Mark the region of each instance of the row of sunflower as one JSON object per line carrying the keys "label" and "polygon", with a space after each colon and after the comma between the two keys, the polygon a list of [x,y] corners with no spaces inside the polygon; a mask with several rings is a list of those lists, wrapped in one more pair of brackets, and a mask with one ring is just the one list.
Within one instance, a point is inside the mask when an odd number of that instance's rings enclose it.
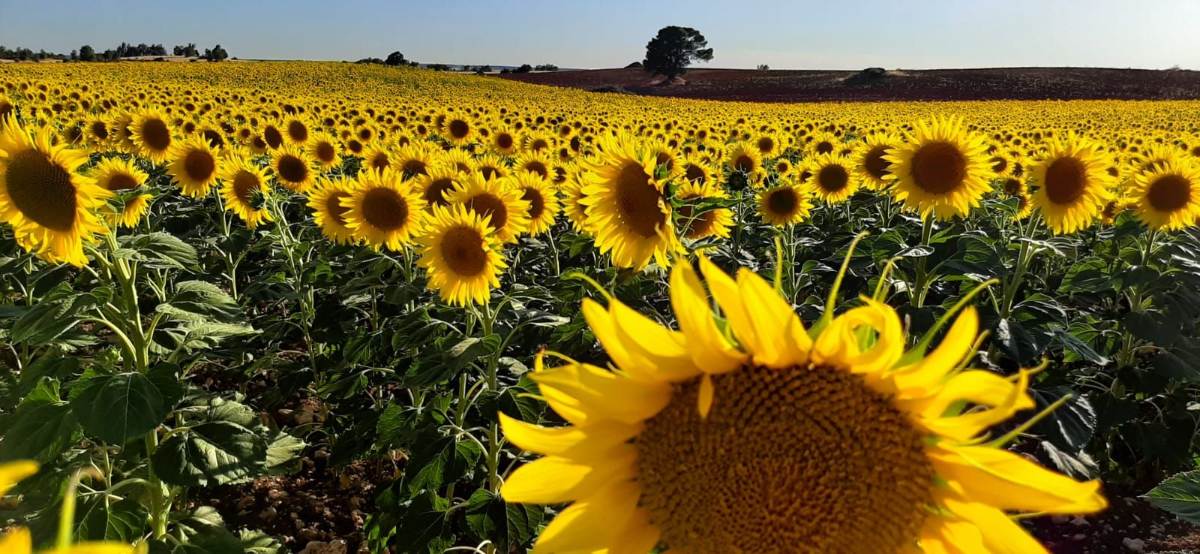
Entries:
{"label": "row of sunflower", "polygon": [[[215,202],[253,231],[272,223],[280,237],[290,236],[289,209],[303,206],[336,255],[413,263],[424,269],[424,285],[465,315],[464,334],[482,326],[485,335],[454,353],[472,352],[492,334],[497,311],[516,303],[506,285],[529,256],[548,252],[560,277],[558,248],[588,241],[597,255],[589,269],[668,280],[664,294],[680,330],[661,325],[599,287],[608,305],[584,300],[579,313],[609,362],[591,365],[552,351],[564,364],[548,368],[540,354],[529,377],[557,417],[539,421],[522,412],[469,427],[459,415],[435,427],[481,449],[487,494],[526,505],[573,503],[542,529],[535,548],[547,552],[647,552],[658,546],[701,552],[860,548],[867,551],[1040,552],[1018,520],[1033,514],[1086,514],[1106,507],[1098,481],[1070,479],[1004,449],[1061,401],[993,440],[988,429],[1035,405],[1030,383],[1043,369],[979,368],[982,318],[964,304],[983,289],[961,291],[919,336],[889,306],[891,261],[864,303],[834,316],[852,245],[821,314],[806,326],[793,310],[798,296],[781,282],[802,236],[817,235],[844,210],[850,227],[922,226],[917,266],[905,288],[918,310],[938,277],[925,260],[938,244],[933,228],[1017,229],[1022,248],[993,302],[1006,327],[1038,248],[1030,247],[1041,224],[1051,235],[1098,236],[1120,225],[1146,228],[1146,266],[1156,235],[1194,229],[1200,219],[1200,140],[1189,103],[1156,103],[1129,110],[1119,102],[772,106],[617,98],[402,69],[400,89],[382,69],[320,64],[252,64],[234,68],[108,65],[81,69],[91,80],[35,66],[0,75],[0,214],[18,245],[49,262],[87,266],[91,245],[122,227],[154,230],[153,207]],[[775,284],[744,268],[731,278],[705,252],[738,260],[745,233],[777,239]],[[474,377],[462,377],[455,402],[520,388],[496,375],[506,338]],[[503,470],[505,442],[546,457]],[[318,372],[320,344],[311,337],[315,316],[302,323],[311,372]],[[437,502],[467,505],[452,483]],[[1132,357],[1142,343],[1127,333],[1120,355]],[[1141,315],[1147,298],[1139,287],[1128,305]],[[296,288],[306,287],[302,265],[290,260]],[[859,206],[881,210],[878,218],[850,217]],[[315,300],[301,300],[301,312],[315,312]],[[421,507],[416,496],[395,509]]]}

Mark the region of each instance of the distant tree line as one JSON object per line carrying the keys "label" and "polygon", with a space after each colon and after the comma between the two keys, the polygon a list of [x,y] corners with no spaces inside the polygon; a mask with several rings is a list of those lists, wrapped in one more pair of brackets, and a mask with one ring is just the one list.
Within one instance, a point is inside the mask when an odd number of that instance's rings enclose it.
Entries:
{"label": "distant tree line", "polygon": [[385,59],[370,57],[357,60],[356,63],[363,64],[379,64],[391,66],[419,66],[418,62],[407,60],[403,54],[397,50],[388,55]]}
{"label": "distant tree line", "polygon": [[500,70],[502,74],[517,73],[528,73],[534,71],[558,71],[559,68],[555,65],[551,64],[541,64],[536,66],[532,66],[529,64],[523,64],[516,68]]}
{"label": "distant tree line", "polygon": [[[98,52],[90,45],[85,45],[67,55],[40,50],[35,52],[27,48],[20,47],[13,49],[0,45],[0,59],[9,59],[23,61],[35,61],[49,59],[57,59],[89,62],[96,61],[112,61],[127,57],[168,56],[167,49],[161,44],[133,44],[122,42],[118,47]],[[175,45],[172,51],[174,56],[202,57],[210,61],[220,61],[229,58],[228,52],[218,44],[214,48],[204,50],[202,55],[193,42],[186,45]]]}

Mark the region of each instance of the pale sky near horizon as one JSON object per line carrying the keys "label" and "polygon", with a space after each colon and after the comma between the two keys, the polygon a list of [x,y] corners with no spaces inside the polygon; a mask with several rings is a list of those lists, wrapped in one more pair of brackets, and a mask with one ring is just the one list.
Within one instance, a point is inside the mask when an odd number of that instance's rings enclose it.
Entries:
{"label": "pale sky near horizon", "polygon": [[987,0],[967,1],[933,0],[834,2],[763,0],[722,1],[714,0],[509,0],[505,1],[267,0],[0,0],[0,44],[65,53],[89,43],[99,52],[123,42],[173,45],[194,42],[202,49],[219,42],[234,56],[245,58],[351,60],[400,50],[410,59],[428,63],[509,65],[551,63],[564,67],[619,67],[643,57],[646,43],[662,25],[678,25],[699,28],[716,52],[713,61],[700,67],[753,67],[764,62],[773,68],[854,69],[875,65],[890,68],[944,68],[1018,66],[1078,66],[1200,69],[1200,0]]}

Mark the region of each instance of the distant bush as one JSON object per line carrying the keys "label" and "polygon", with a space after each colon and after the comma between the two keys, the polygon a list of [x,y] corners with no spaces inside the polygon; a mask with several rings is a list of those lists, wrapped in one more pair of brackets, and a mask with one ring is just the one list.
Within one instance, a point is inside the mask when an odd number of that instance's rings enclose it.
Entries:
{"label": "distant bush", "polygon": [[551,72],[554,71],[558,71],[558,66],[551,64],[542,64],[534,67],[534,71],[547,71]]}
{"label": "distant bush", "polygon": [[769,71],[770,67],[766,64],[760,64],[757,66],[757,70],[762,71]]}
{"label": "distant bush", "polygon": [[528,73],[532,71],[533,67],[528,64],[522,64],[522,65],[512,70],[513,73]]}

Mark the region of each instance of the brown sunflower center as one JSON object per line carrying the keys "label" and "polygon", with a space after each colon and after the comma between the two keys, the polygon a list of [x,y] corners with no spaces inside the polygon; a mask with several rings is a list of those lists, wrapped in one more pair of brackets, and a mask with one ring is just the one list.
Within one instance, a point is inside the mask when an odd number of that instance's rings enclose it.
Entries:
{"label": "brown sunflower center", "polygon": [[327,212],[334,220],[339,225],[346,226],[345,213],[349,210],[341,204],[341,199],[348,197],[348,194],[340,191],[330,194],[326,199],[325,207]]}
{"label": "brown sunflower center", "polygon": [[775,144],[774,140],[769,137],[763,137],[758,140],[757,145],[759,151],[765,154],[772,152],[774,150]]}
{"label": "brown sunflower center", "polygon": [[521,197],[529,203],[529,215],[531,219],[536,221],[545,211],[545,200],[540,190],[534,187],[526,187]]}
{"label": "brown sunflower center", "polygon": [[656,237],[659,226],[666,222],[666,216],[660,208],[661,193],[650,182],[650,178],[640,164],[630,161],[623,167],[616,180],[615,186],[617,209],[623,221],[637,234],[646,238]]}
{"label": "brown sunflower center", "polygon": [[89,127],[92,135],[99,140],[106,140],[109,136],[108,126],[102,121],[93,121]]}
{"label": "brown sunflower center", "polygon": [[1160,177],[1150,184],[1147,193],[1147,199],[1150,205],[1157,211],[1171,213],[1185,208],[1191,200],[1192,189],[1191,182],[1183,176],[1174,174],[1168,174]]}
{"label": "brown sunflower center", "polygon": [[506,150],[510,149],[514,143],[514,139],[510,134],[506,133],[501,133],[496,135],[496,145],[500,148]]}
{"label": "brown sunflower center", "polygon": [[107,181],[107,186],[108,190],[115,191],[127,190],[135,188],[140,185],[139,184],[136,178],[128,173],[121,172],[112,174]]}
{"label": "brown sunflower center", "polygon": [[1047,168],[1043,185],[1046,190],[1046,194],[1050,201],[1057,204],[1070,204],[1082,196],[1085,192],[1087,183],[1086,168],[1078,159],[1071,157],[1062,157],[1052,162]]}
{"label": "brown sunflower center", "polygon": [[747,366],[741,370],[713,377],[716,398],[706,420],[697,413],[699,378],[676,386],[670,404],[649,421],[636,439],[638,481],[641,487],[640,505],[648,511],[669,549],[699,554],[737,552],[894,552],[912,544],[925,519],[932,494],[934,471],[924,452],[923,437],[887,397],[868,387],[859,377],[842,370],[820,367],[796,367],[781,370]]}
{"label": "brown sunflower center", "polygon": [[334,146],[328,142],[320,142],[315,147],[314,152],[317,158],[322,162],[327,164],[332,163],[335,161],[336,152]]}
{"label": "brown sunflower center", "polygon": [[693,206],[685,205],[679,207],[677,211],[686,228],[684,235],[689,239],[696,240],[707,237],[712,233],[716,218],[716,210],[709,210],[693,216],[694,211]]}
{"label": "brown sunflower center", "polygon": [[707,174],[701,166],[694,164],[690,164],[686,166],[685,173],[686,180],[700,184],[704,184],[707,178]]}
{"label": "brown sunflower center", "polygon": [[388,188],[377,187],[366,192],[362,201],[362,216],[367,223],[381,230],[390,231],[401,229],[407,224],[409,216],[409,208],[403,197],[395,190]]}
{"label": "brown sunflower center", "polygon": [[27,149],[9,157],[5,174],[8,195],[16,208],[26,217],[43,227],[62,232],[70,231],[74,226],[77,204],[76,188],[71,179],[71,175],[65,168],[51,160],[39,150]]}
{"label": "brown sunflower center", "polygon": [[817,183],[825,192],[835,193],[844,189],[849,184],[849,174],[843,166],[839,165],[828,165],[820,169],[817,175]]}
{"label": "brown sunflower center", "polygon": [[238,171],[233,180],[232,184],[234,195],[243,203],[248,206],[252,206],[255,202],[255,193],[261,191],[261,184],[257,175],[249,171],[243,169]]}
{"label": "brown sunflower center", "polygon": [[283,139],[282,135],[278,129],[272,126],[267,126],[263,132],[263,139],[270,148],[274,149],[278,148],[282,145]]}
{"label": "brown sunflower center", "polygon": [[448,126],[449,132],[452,137],[456,139],[461,139],[466,137],[469,133],[470,129],[469,124],[465,121],[456,119],[451,121]]}
{"label": "brown sunflower center", "polygon": [[195,149],[189,151],[185,156],[183,165],[184,171],[190,180],[197,182],[206,182],[211,179],[216,170],[216,161],[212,154],[204,150]]}
{"label": "brown sunflower center", "polygon": [[786,216],[790,216],[797,208],[799,202],[799,198],[796,191],[790,187],[783,187],[772,191],[768,194],[767,203],[768,210],[775,215]]}
{"label": "brown sunflower center", "polygon": [[302,143],[307,141],[308,137],[308,129],[301,121],[292,121],[288,123],[287,130],[288,136],[293,142]]}
{"label": "brown sunflower center", "polygon": [[962,185],[967,173],[967,160],[963,153],[955,145],[948,142],[933,142],[920,147],[912,157],[912,176],[917,186],[930,194],[945,194],[956,190]]}
{"label": "brown sunflower center", "polygon": [[823,154],[832,153],[834,149],[834,144],[829,141],[821,141],[816,144],[815,150],[817,154]]}
{"label": "brown sunflower center", "polygon": [[507,208],[501,199],[490,193],[483,193],[470,198],[466,203],[466,207],[470,210],[486,218],[490,217],[490,226],[494,229],[499,230],[505,228],[507,221]]}
{"label": "brown sunflower center", "polygon": [[409,159],[402,164],[402,170],[405,176],[406,177],[410,177],[427,174],[427,166],[422,160],[416,159]]}
{"label": "brown sunflower center", "polygon": [[734,159],[734,169],[742,172],[749,173],[755,169],[755,161],[748,155],[743,154]]}
{"label": "brown sunflower center", "polygon": [[994,173],[1003,173],[1007,169],[1008,165],[1008,160],[1001,156],[995,156],[991,158],[991,167]]}
{"label": "brown sunflower center", "polygon": [[544,163],[535,160],[528,162],[524,165],[524,169],[535,173],[544,179],[549,176],[549,171]]}
{"label": "brown sunflower center", "polygon": [[484,240],[477,230],[469,227],[455,227],[446,232],[441,242],[441,254],[446,263],[453,272],[462,277],[472,277],[480,274],[485,270],[487,263],[487,257]]}
{"label": "brown sunflower center", "polygon": [[382,170],[390,166],[390,161],[386,152],[377,152],[372,157],[369,163],[371,167],[377,170]]}
{"label": "brown sunflower center", "polygon": [[864,159],[864,169],[874,178],[880,180],[884,179],[888,173],[890,168],[890,164],[885,157],[887,153],[888,147],[884,146],[876,146],[868,151]]}
{"label": "brown sunflower center", "polygon": [[276,168],[278,173],[282,179],[290,183],[300,183],[305,181],[309,175],[309,170],[306,163],[300,158],[294,155],[287,154],[280,157]]}
{"label": "brown sunflower center", "polygon": [[437,205],[444,206],[448,204],[445,195],[446,191],[454,187],[455,183],[451,178],[439,178],[430,182],[423,194],[424,200],[431,205]]}
{"label": "brown sunflower center", "polygon": [[141,127],[141,133],[144,143],[151,149],[155,151],[164,151],[171,146],[171,137],[169,129],[164,121],[152,118],[145,121]]}

